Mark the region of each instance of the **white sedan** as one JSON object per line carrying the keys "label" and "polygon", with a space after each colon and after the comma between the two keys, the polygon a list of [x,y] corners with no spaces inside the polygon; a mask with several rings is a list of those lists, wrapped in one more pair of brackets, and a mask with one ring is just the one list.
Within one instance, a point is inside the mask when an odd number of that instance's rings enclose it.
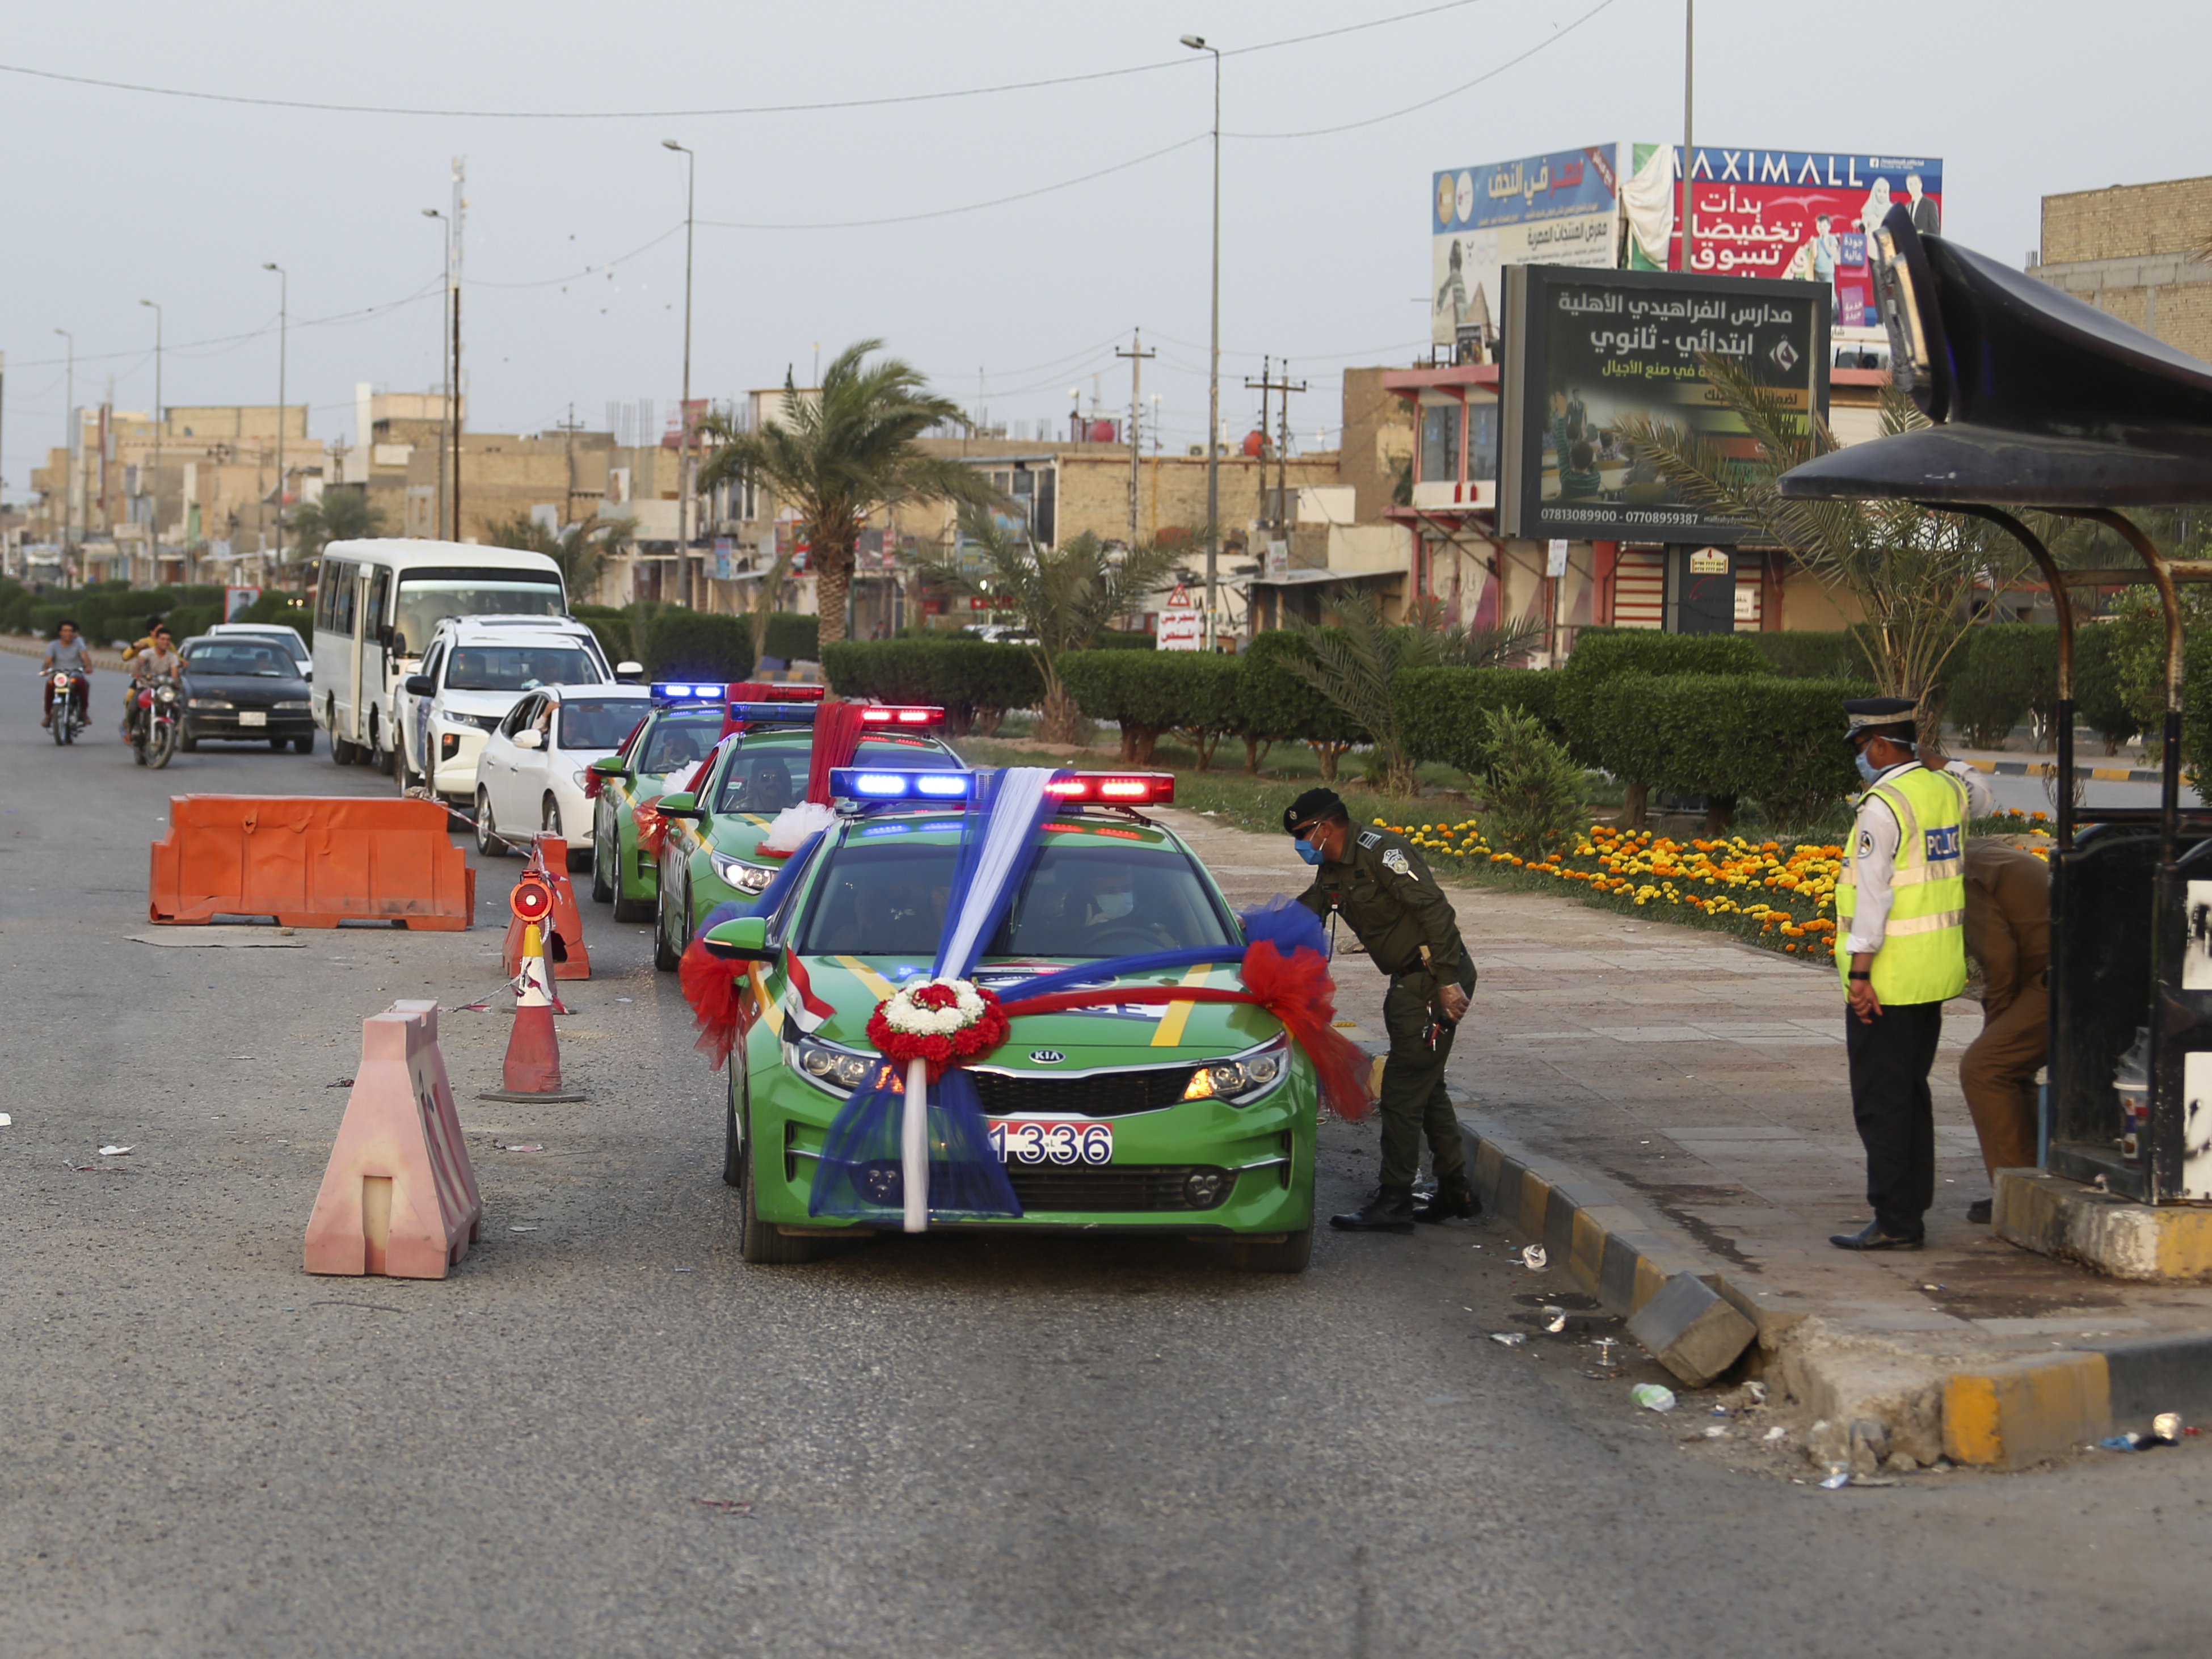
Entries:
{"label": "white sedan", "polygon": [[[487,737],[477,762],[474,796],[478,849],[488,856],[522,851],[530,834],[559,835],[568,842],[571,867],[583,868],[590,861],[592,806],[585,792],[585,766],[617,750],[652,708],[650,689],[642,685],[600,684],[542,687],[524,695]],[[517,838],[512,846],[501,839],[502,829]]]}

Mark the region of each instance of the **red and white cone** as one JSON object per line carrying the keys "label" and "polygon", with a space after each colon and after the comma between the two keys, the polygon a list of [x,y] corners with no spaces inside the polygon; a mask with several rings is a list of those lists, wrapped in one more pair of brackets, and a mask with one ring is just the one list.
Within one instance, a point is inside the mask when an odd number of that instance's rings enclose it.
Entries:
{"label": "red and white cone", "polygon": [[517,1005],[500,1089],[479,1092],[478,1098],[507,1102],[578,1102],[587,1098],[582,1092],[563,1090],[553,1016],[556,1006],[550,993],[551,974],[539,927],[533,921],[526,927],[521,960]]}

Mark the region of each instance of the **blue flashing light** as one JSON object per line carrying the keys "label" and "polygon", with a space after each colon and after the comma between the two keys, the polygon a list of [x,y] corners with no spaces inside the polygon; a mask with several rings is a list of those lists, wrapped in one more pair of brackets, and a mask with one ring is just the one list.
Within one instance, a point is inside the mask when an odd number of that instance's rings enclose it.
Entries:
{"label": "blue flashing light", "polygon": [[874,825],[860,831],[862,838],[869,838],[905,835],[911,832],[911,826],[902,822]]}
{"label": "blue flashing light", "polygon": [[729,712],[732,719],[745,723],[812,726],[820,712],[818,704],[786,702],[746,702],[731,704]]}
{"label": "blue flashing light", "polygon": [[670,702],[688,701],[718,701],[724,694],[725,687],[718,684],[677,683],[657,683],[651,688],[653,698]]}
{"label": "blue flashing light", "polygon": [[837,769],[831,773],[830,792],[833,796],[873,800],[888,800],[924,797],[935,800],[969,799],[972,790],[972,775],[965,771]]}

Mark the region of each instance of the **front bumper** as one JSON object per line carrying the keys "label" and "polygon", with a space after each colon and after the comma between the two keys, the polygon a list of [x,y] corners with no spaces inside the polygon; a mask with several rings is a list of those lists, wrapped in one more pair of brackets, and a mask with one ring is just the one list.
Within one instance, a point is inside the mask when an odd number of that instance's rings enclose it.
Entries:
{"label": "front bumper", "polygon": [[[478,763],[489,734],[477,727],[447,727],[432,731],[430,739],[436,761],[430,777],[434,793],[472,800],[477,787]],[[449,755],[446,741],[448,736],[458,740]]]}
{"label": "front bumper", "polygon": [[241,714],[259,712],[248,710],[217,711],[186,709],[183,716],[185,733],[196,740],[231,741],[295,740],[312,738],[318,728],[310,711],[267,712],[264,724],[249,725],[241,720]]}

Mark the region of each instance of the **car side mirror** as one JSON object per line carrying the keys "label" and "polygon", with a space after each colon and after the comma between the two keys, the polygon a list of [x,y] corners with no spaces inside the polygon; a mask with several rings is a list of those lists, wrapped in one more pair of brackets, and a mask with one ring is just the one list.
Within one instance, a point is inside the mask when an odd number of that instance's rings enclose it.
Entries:
{"label": "car side mirror", "polygon": [[614,676],[617,683],[629,684],[641,683],[645,677],[645,670],[642,665],[635,661],[624,660],[615,665]]}
{"label": "car side mirror", "polygon": [[655,804],[654,811],[663,817],[703,821],[707,816],[705,811],[697,807],[696,796],[690,793],[680,792],[661,796]]}
{"label": "car side mirror", "polygon": [[708,954],[727,960],[773,963],[778,953],[768,947],[765,939],[767,921],[764,917],[750,916],[732,919],[708,930],[701,938]]}
{"label": "car side mirror", "polygon": [[413,674],[405,678],[403,688],[407,696],[427,696],[434,695],[434,685],[431,678],[424,674]]}
{"label": "car side mirror", "polygon": [[535,729],[526,729],[514,735],[511,741],[514,747],[526,750],[535,750],[543,747],[543,735]]}
{"label": "car side mirror", "polygon": [[586,770],[604,780],[618,779],[626,781],[634,781],[635,773],[624,764],[619,756],[611,756],[591,763]]}

